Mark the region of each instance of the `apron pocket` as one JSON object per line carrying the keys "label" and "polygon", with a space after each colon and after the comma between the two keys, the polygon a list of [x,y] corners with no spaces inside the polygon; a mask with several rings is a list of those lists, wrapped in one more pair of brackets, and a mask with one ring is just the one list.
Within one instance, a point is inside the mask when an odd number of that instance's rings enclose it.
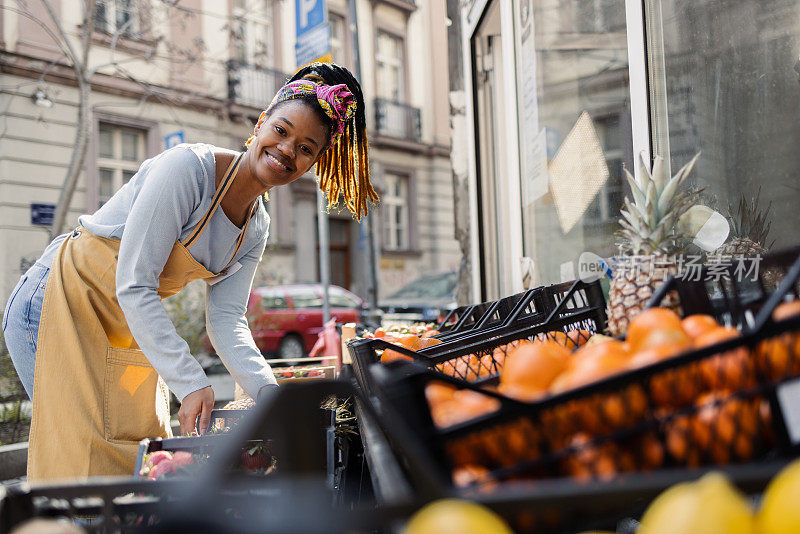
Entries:
{"label": "apron pocket", "polygon": [[138,441],[142,439],[161,436],[165,433],[162,421],[158,414],[164,411],[157,408],[157,402],[163,401],[163,391],[159,384],[159,376],[141,350],[108,347],[104,389],[104,427],[106,439],[120,441]]}

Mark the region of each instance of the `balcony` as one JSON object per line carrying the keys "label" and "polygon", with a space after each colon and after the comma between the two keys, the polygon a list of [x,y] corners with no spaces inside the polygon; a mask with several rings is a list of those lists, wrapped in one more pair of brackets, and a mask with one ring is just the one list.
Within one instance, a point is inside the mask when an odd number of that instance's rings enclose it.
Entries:
{"label": "balcony", "polygon": [[248,65],[236,60],[229,60],[227,64],[228,80],[228,95],[230,100],[240,105],[263,109],[267,107],[276,93],[287,81],[290,75],[273,69]]}
{"label": "balcony", "polygon": [[420,109],[401,103],[380,98],[375,98],[376,130],[378,135],[404,140],[419,142],[421,139],[421,116]]}

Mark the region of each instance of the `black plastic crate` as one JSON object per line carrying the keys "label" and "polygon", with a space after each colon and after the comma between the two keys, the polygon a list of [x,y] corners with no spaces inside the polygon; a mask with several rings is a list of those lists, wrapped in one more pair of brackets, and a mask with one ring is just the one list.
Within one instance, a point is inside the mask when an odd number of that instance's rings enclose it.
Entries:
{"label": "black plastic crate", "polygon": [[[241,419],[227,434],[145,441],[145,450],[202,451],[214,455],[191,477],[166,478],[155,481],[132,477],[98,477],[81,483],[29,486],[24,483],[0,489],[0,533],[6,534],[26,519],[55,517],[73,520],[89,532],[156,532],[164,517],[196,517],[204,532],[248,532],[247,528],[259,529],[239,513],[255,513],[253,508],[270,510],[276,517],[283,515],[281,510],[294,510],[290,504],[323,493],[327,503],[334,502],[333,472],[336,467],[334,460],[335,412],[321,407],[332,395],[343,399],[353,394],[347,385],[329,381],[285,385],[261,399],[250,411],[217,410],[214,416]],[[237,469],[231,469],[249,444],[269,440],[272,451],[279,460],[279,468],[269,477],[254,476]],[[237,517],[224,516],[226,510],[236,510]],[[291,524],[284,515],[283,530]],[[312,485],[295,492],[306,481]],[[201,514],[206,509],[214,516]],[[323,526],[317,532],[327,532]]]}
{"label": "black plastic crate", "polygon": [[606,325],[605,302],[599,282],[585,283],[580,280],[542,288],[526,292],[499,326],[471,330],[416,352],[380,339],[357,340],[348,345],[352,357],[354,373],[361,388],[369,395],[375,394],[368,368],[381,360],[378,351],[393,350],[434,371],[471,383],[490,381],[501,374],[506,353],[513,343],[521,340],[548,337],[568,346],[584,343],[591,334],[604,331]]}
{"label": "black plastic crate", "polygon": [[[544,320],[547,310],[545,304],[544,286],[499,299],[465,307],[459,309],[458,320],[445,330],[440,330],[440,334],[433,336],[443,341],[455,338],[468,331],[497,327],[507,323],[520,305],[523,306],[518,315],[532,318],[537,316]],[[447,318],[443,323],[447,324]]]}
{"label": "black plastic crate", "polygon": [[[763,461],[775,457],[793,455],[800,438],[800,428],[787,427],[785,413],[800,402],[800,315],[777,322],[771,319],[772,310],[786,297],[797,293],[800,265],[797,254],[765,258],[766,265],[780,266],[783,274],[774,291],[758,277],[746,292],[729,280],[729,289],[712,294],[707,283],[694,292],[687,290],[683,280],[672,281],[669,289],[695,298],[695,302],[681,301],[687,313],[709,313],[726,322],[746,326],[742,336],[618,374],[533,402],[521,402],[480,387],[401,361],[390,371],[372,368],[379,397],[388,421],[400,416],[423,441],[423,448],[431,451],[444,476],[454,475],[458,485],[490,486],[500,481],[549,478],[610,479],[620,473]],[[485,413],[464,416],[462,421],[451,418],[449,426],[440,427],[434,424],[435,415],[426,398],[427,386],[433,382],[449,384],[462,395],[478,397]],[[696,299],[699,290],[707,291],[704,301]],[[713,302],[723,298],[725,306]]]}

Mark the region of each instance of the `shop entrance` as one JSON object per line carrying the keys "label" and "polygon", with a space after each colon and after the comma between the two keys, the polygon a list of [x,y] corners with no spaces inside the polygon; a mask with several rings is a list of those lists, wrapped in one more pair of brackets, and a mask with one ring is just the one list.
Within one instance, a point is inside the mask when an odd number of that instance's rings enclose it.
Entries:
{"label": "shop entrance", "polygon": [[479,223],[479,242],[481,257],[481,292],[483,300],[500,298],[511,290],[510,267],[504,261],[508,256],[510,234],[503,212],[511,205],[506,188],[501,187],[503,177],[507,175],[507,164],[503,155],[506,142],[504,100],[509,92],[502,88],[503,73],[500,13],[500,1],[492,0],[472,39],[475,97],[477,145],[477,167]]}

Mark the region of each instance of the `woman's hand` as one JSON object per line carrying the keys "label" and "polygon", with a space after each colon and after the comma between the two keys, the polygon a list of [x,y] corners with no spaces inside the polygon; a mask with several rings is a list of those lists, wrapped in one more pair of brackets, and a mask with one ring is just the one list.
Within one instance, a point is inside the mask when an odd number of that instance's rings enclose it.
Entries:
{"label": "woman's hand", "polygon": [[200,414],[198,433],[202,435],[206,432],[210,423],[211,414],[214,404],[214,393],[211,387],[209,386],[188,394],[184,399],[178,413],[178,418],[181,430],[181,435],[187,435],[191,433],[195,430],[195,421]]}

